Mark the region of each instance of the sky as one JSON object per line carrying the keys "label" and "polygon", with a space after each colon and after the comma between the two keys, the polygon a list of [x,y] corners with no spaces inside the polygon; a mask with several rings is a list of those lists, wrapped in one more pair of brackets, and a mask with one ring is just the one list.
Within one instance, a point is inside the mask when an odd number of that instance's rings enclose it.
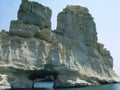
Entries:
{"label": "sky", "polygon": [[[45,6],[47,6],[52,9],[52,19],[51,17],[52,24],[52,28],[55,29],[57,24],[57,21],[56,23],[58,13],[62,11],[66,6],[67,5],[79,5],[85,7],[86,7],[90,10],[89,11],[94,18],[94,20],[96,24],[97,34],[98,38],[98,42],[99,42],[103,43],[105,48],[106,48],[110,51],[113,58],[114,68],[115,72],[120,76],[120,41],[120,18],[120,10],[119,12],[120,6],[120,0],[28,0],[31,1],[35,1],[40,3]],[[12,20],[16,20],[17,18],[17,12],[19,8],[21,1],[22,0],[0,0],[0,30],[4,29],[8,31],[9,31],[10,21]]]}

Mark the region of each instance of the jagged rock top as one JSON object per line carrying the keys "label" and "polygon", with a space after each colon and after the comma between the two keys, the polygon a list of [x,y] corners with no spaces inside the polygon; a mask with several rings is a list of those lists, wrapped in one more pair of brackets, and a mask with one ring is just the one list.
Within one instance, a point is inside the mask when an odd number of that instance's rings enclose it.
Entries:
{"label": "jagged rock top", "polygon": [[113,59],[111,56],[109,50],[105,49],[103,45],[97,42],[97,36],[96,29],[94,21],[87,8],[79,6],[67,6],[63,11],[58,14],[57,21],[57,30],[52,33],[50,23],[51,11],[49,8],[35,2],[31,2],[27,0],[22,0],[22,3],[18,12],[18,20],[11,21],[10,27],[10,31],[5,33],[4,29],[0,34],[0,73],[0,77],[5,79],[0,79],[1,85],[0,83],[0,87],[25,88],[32,88],[33,84],[34,84],[34,80],[38,80],[43,79],[43,76],[54,75],[56,74],[55,83],[54,87],[73,87],[84,86],[108,83],[120,82],[120,80],[113,70]]}
{"label": "jagged rock top", "polygon": [[57,22],[57,28],[56,32],[63,34],[66,36],[70,37],[74,39],[82,41],[90,45],[92,44],[92,45],[96,43],[97,41],[97,36],[96,29],[94,21],[87,8],[79,6],[69,5],[64,9],[63,10],[63,11],[58,14],[57,20],[58,24]]}
{"label": "jagged rock top", "polygon": [[[71,5],[67,5],[67,6],[64,10],[64,11],[68,11],[69,10],[77,14],[79,14],[82,15],[80,14],[84,15],[88,15],[89,10],[86,8],[81,6]],[[90,13],[89,16],[91,16]]]}
{"label": "jagged rock top", "polygon": [[51,16],[51,9],[49,9],[49,8],[42,5],[36,2],[30,2],[27,0],[22,0],[22,5],[21,3],[20,8],[18,12],[18,20],[22,20],[24,23],[33,24],[38,26],[42,29],[43,28],[51,28],[51,20],[50,22]]}

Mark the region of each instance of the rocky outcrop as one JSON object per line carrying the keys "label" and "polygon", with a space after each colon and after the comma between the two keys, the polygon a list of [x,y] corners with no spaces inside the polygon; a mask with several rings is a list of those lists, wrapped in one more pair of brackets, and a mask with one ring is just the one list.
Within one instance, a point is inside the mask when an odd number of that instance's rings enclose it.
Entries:
{"label": "rocky outcrop", "polygon": [[32,37],[36,34],[34,33],[39,33],[40,32],[40,28],[34,25],[24,24],[23,21],[19,20],[15,20],[17,21],[11,21],[10,29],[10,33],[11,35],[15,35],[28,38]]}
{"label": "rocky outcrop", "polygon": [[50,28],[51,26],[50,17],[51,19],[51,10],[49,8],[42,5],[38,3],[34,2],[30,2],[27,0],[22,0],[22,5],[21,3],[20,8],[18,12],[18,20],[22,20],[24,23],[31,24],[38,26],[41,28]]}
{"label": "rocky outcrop", "polygon": [[8,81],[7,80],[7,75],[3,74],[0,74],[0,89],[2,90],[6,89],[10,89],[10,85]]}
{"label": "rocky outcrop", "polygon": [[67,6],[63,11],[58,14],[57,21],[58,21],[57,25],[57,29],[54,31],[51,30],[50,25],[51,10],[49,8],[35,2],[30,2],[26,0],[22,0],[22,3],[18,12],[18,20],[11,21],[9,33],[4,31],[0,32],[0,83],[1,82],[0,88],[31,88],[36,80],[44,78],[48,76],[53,76],[55,81],[54,87],[77,87],[110,83],[120,82],[120,80],[113,70],[113,59],[108,50],[104,48],[103,44],[97,42],[97,35],[94,21],[87,8],[79,6]]}
{"label": "rocky outcrop", "polygon": [[96,31],[95,24],[92,17],[88,12],[88,9],[83,7],[77,6],[68,6],[60,13],[59,14],[57,19],[58,21],[57,30],[56,32],[63,34],[68,37],[82,42],[86,44],[93,45],[95,45],[96,41],[97,43],[97,38],[96,34],[97,35]]}

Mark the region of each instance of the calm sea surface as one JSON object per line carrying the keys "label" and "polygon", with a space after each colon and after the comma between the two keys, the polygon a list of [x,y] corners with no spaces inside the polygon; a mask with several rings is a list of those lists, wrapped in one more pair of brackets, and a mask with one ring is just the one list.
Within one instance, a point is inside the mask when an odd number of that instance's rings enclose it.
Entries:
{"label": "calm sea surface", "polygon": [[120,83],[118,84],[110,84],[97,86],[93,86],[81,88],[70,88],[56,89],[13,89],[16,90],[120,90]]}

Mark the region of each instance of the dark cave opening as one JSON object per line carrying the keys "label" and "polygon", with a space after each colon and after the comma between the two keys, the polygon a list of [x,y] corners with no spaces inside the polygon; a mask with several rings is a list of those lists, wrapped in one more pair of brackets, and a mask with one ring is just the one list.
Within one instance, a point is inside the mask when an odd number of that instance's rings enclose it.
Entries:
{"label": "dark cave opening", "polygon": [[43,70],[36,71],[32,71],[29,77],[28,78],[33,81],[32,89],[33,88],[53,88],[54,87],[54,83],[58,76],[58,72],[54,71],[51,71],[43,69]]}
{"label": "dark cave opening", "polygon": [[53,76],[54,80],[56,80],[58,76],[58,72],[54,71],[44,70],[45,69],[37,71],[32,71],[32,72],[28,78],[33,81],[37,79],[43,79],[47,77],[48,76]]}

